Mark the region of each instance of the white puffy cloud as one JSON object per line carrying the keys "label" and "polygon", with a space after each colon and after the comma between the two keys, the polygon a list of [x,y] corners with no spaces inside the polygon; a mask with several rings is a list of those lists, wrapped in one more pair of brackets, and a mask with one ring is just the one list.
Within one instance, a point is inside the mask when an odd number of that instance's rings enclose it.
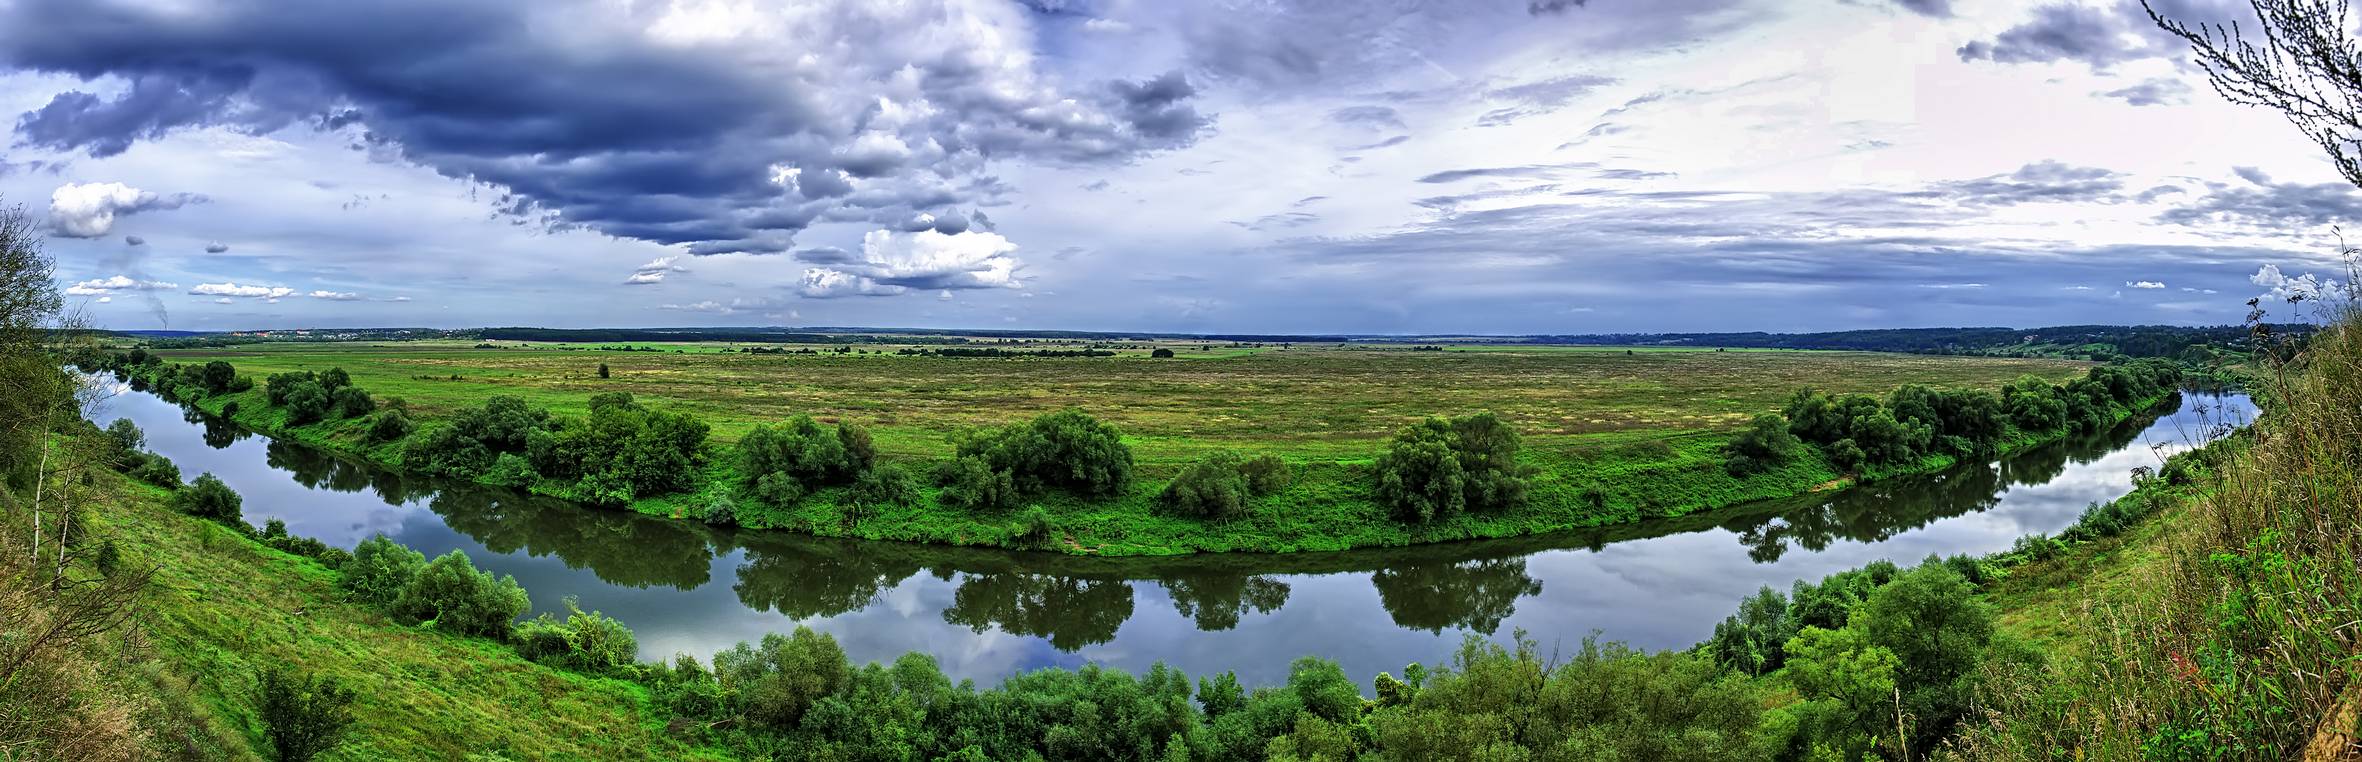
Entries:
{"label": "white puffy cloud", "polygon": [[138,280],[122,275],[116,275],[108,278],[81,281],[65,289],[65,294],[79,296],[106,295],[123,291],[152,291],[177,289],[178,285],[170,282]]}
{"label": "white puffy cloud", "polygon": [[2125,283],[2126,287],[2137,289],[2163,289],[2167,287],[2164,283],[2155,281],[2129,281]]}
{"label": "white puffy cloud", "polygon": [[333,301],[356,301],[362,298],[359,294],[352,292],[338,292],[326,290],[313,290],[306,295],[312,298]]}
{"label": "white puffy cloud", "polygon": [[276,299],[296,293],[294,289],[285,287],[243,286],[232,283],[211,283],[199,284],[188,292],[193,295],[207,295],[227,298],[231,297]]}
{"label": "white puffy cloud", "polygon": [[669,273],[687,273],[689,269],[676,263],[678,255],[659,257],[636,268],[633,274],[623,282],[628,285],[649,285],[661,283]]}
{"label": "white puffy cloud", "polygon": [[971,230],[951,234],[930,228],[908,232],[880,229],[865,234],[859,253],[827,250],[828,257],[804,257],[830,266],[805,270],[799,293],[814,299],[854,295],[884,296],[900,294],[912,289],[941,291],[945,299],[953,289],[1022,288],[1016,273],[1023,263],[1012,255],[1019,247],[997,233]]}
{"label": "white puffy cloud", "polygon": [[2251,283],[2268,289],[2265,293],[2257,295],[2259,299],[2283,302],[2297,300],[2319,301],[2339,297],[2347,292],[2347,286],[2332,278],[2325,278],[2309,272],[2296,276],[2285,275],[2275,264],[2264,264],[2250,279]]}
{"label": "white puffy cloud", "polygon": [[803,273],[798,293],[808,298],[833,298],[847,296],[890,296],[905,293],[908,289],[900,286],[882,285],[860,275],[830,268],[807,268]]}
{"label": "white puffy cloud", "polygon": [[150,210],[175,209],[189,203],[202,203],[206,198],[192,194],[175,194],[166,196],[132,187],[118,182],[61,185],[53,191],[50,209],[51,230],[59,236],[74,238],[93,238],[108,235],[118,218]]}

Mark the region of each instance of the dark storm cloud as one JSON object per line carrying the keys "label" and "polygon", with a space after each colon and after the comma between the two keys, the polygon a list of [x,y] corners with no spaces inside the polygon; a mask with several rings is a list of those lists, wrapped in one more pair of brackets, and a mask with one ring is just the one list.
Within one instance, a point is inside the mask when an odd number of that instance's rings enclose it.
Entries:
{"label": "dark storm cloud", "polygon": [[[531,220],[709,251],[788,246],[789,234],[820,212],[803,209],[773,178],[779,166],[802,169],[793,187],[802,200],[850,199],[877,186],[860,204],[887,218],[991,199],[950,190],[981,171],[987,156],[1067,163],[1112,162],[1193,142],[1212,121],[1190,105],[1197,89],[1177,73],[1065,92],[1007,52],[961,36],[958,26],[920,31],[918,44],[876,46],[880,30],[951,21],[942,9],[849,3],[816,8],[750,39],[683,44],[646,33],[665,8],[629,9],[589,2],[536,7],[462,0],[371,0],[331,4],[236,1],[168,11],[120,0],[27,0],[0,6],[0,64],[124,84],[118,95],[67,92],[18,118],[16,134],[25,145],[108,156],[181,129],[221,127],[259,134],[299,125],[353,131],[358,142],[444,174],[508,189],[504,209]],[[794,64],[798,48],[822,65]]]}
{"label": "dark storm cloud", "polygon": [[229,246],[225,244],[216,242],[207,244],[204,248],[204,251],[209,254],[220,254],[229,251]]}
{"label": "dark storm cloud", "polygon": [[2160,213],[2159,220],[2187,226],[2224,225],[2257,229],[2293,229],[2362,221],[2362,195],[2351,185],[2341,182],[2313,184],[2274,182],[2267,174],[2248,166],[2235,170],[2244,183],[2207,183],[2203,194],[2192,197],[2184,205]]}
{"label": "dark storm cloud", "polygon": [[2168,78],[2151,78],[2126,87],[2099,93],[2104,97],[2121,100],[2132,106],[2179,105],[2188,102],[2192,89],[2180,80]]}
{"label": "dark storm cloud", "polygon": [[[2101,70],[2132,60],[2184,56],[2183,42],[2155,25],[2139,0],[2115,0],[2097,5],[2066,1],[2037,8],[2030,19],[1987,40],[1974,40],[1956,51],[1964,61],[1987,60],[1999,63],[2040,63],[2073,60]],[[2165,17],[2193,24],[2244,21],[2252,23],[2253,15],[2243,0],[2151,0],[2150,6]]]}

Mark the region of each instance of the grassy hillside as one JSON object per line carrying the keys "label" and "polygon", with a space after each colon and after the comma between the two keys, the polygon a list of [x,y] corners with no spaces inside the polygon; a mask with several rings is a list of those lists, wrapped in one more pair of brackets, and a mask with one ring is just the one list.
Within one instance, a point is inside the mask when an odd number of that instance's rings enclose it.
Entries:
{"label": "grassy hillside", "polygon": [[[503,644],[390,622],[384,615],[342,600],[333,573],[314,560],[282,553],[217,523],[180,514],[165,505],[165,491],[93,469],[89,486],[76,488],[78,535],[88,538],[67,575],[76,580],[121,579],[147,569],[153,575],[130,603],[131,618],[61,650],[42,651],[37,667],[0,684],[1,757],[31,759],[255,759],[264,742],[255,697],[257,676],[269,666],[332,678],[364,697],[353,706],[355,730],[344,748],[322,759],[612,759],[697,756],[671,741],[644,688],[624,680],[591,677],[534,664]],[[8,490],[7,532],[0,533],[0,578],[25,606],[1,618],[0,643],[37,628],[20,626],[54,620],[81,598],[42,590],[46,569],[31,567],[25,493]],[[68,704],[49,718],[22,716],[61,686]],[[113,575],[102,572],[91,548],[102,542],[114,549]],[[84,726],[38,732],[46,721]]]}

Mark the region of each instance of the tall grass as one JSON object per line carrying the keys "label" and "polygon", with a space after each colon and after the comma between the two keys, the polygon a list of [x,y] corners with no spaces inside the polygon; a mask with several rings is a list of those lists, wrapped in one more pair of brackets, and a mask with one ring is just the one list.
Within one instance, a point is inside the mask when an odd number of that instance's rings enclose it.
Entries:
{"label": "tall grass", "polygon": [[2207,487],[2156,536],[2156,563],[2135,566],[2137,578],[2112,585],[2086,580],[2078,647],[2028,674],[1999,675],[1986,722],[1959,739],[1965,757],[2001,759],[2345,759],[2361,753],[2362,678],[2362,308],[2345,299],[2318,307],[2331,326],[2301,346],[2272,342],[2252,383],[2263,412],[2248,446],[2232,448]]}

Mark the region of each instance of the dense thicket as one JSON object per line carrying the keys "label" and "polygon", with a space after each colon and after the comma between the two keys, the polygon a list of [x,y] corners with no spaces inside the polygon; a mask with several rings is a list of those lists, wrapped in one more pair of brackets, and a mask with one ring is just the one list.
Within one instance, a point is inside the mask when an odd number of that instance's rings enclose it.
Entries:
{"label": "dense thicket", "polygon": [[[1859,394],[1834,396],[1811,390],[1799,391],[1782,410],[1789,434],[1823,453],[1831,465],[1845,473],[1858,473],[1897,469],[1927,457],[1984,458],[1995,454],[2014,437],[2047,438],[2067,433],[2087,434],[2108,426],[2177,388],[2181,374],[2175,363],[2146,359],[2093,368],[2083,377],[2055,385],[2030,375],[2008,385],[1999,396],[1982,390],[1946,390],[1911,384],[1896,389],[1884,399]],[[1778,465],[1786,441],[1766,429],[1770,423],[1760,418],[1725,450],[1734,474]]]}
{"label": "dense thicket", "polygon": [[798,416],[780,427],[758,426],[741,439],[737,447],[741,485],[746,494],[777,506],[791,505],[810,492],[823,487],[849,484],[869,473],[876,463],[876,451],[868,432],[845,421],[830,429],[809,416]]}
{"label": "dense thicket", "polygon": [[1119,494],[1131,484],[1133,458],[1117,429],[1077,409],[1068,409],[1039,416],[1029,422],[968,434],[957,444],[956,455],[959,470],[947,488],[964,496],[963,503],[983,507],[1009,504],[997,497],[1002,493],[1029,494],[1048,488],[1066,489],[1084,496],[1103,497]]}
{"label": "dense thicket", "polygon": [[1241,514],[1251,498],[1274,493],[1286,487],[1290,477],[1287,465],[1276,456],[1266,454],[1248,458],[1227,450],[1219,450],[1186,467],[1168,483],[1158,497],[1167,507],[1183,515],[1212,519],[1229,518]]}

